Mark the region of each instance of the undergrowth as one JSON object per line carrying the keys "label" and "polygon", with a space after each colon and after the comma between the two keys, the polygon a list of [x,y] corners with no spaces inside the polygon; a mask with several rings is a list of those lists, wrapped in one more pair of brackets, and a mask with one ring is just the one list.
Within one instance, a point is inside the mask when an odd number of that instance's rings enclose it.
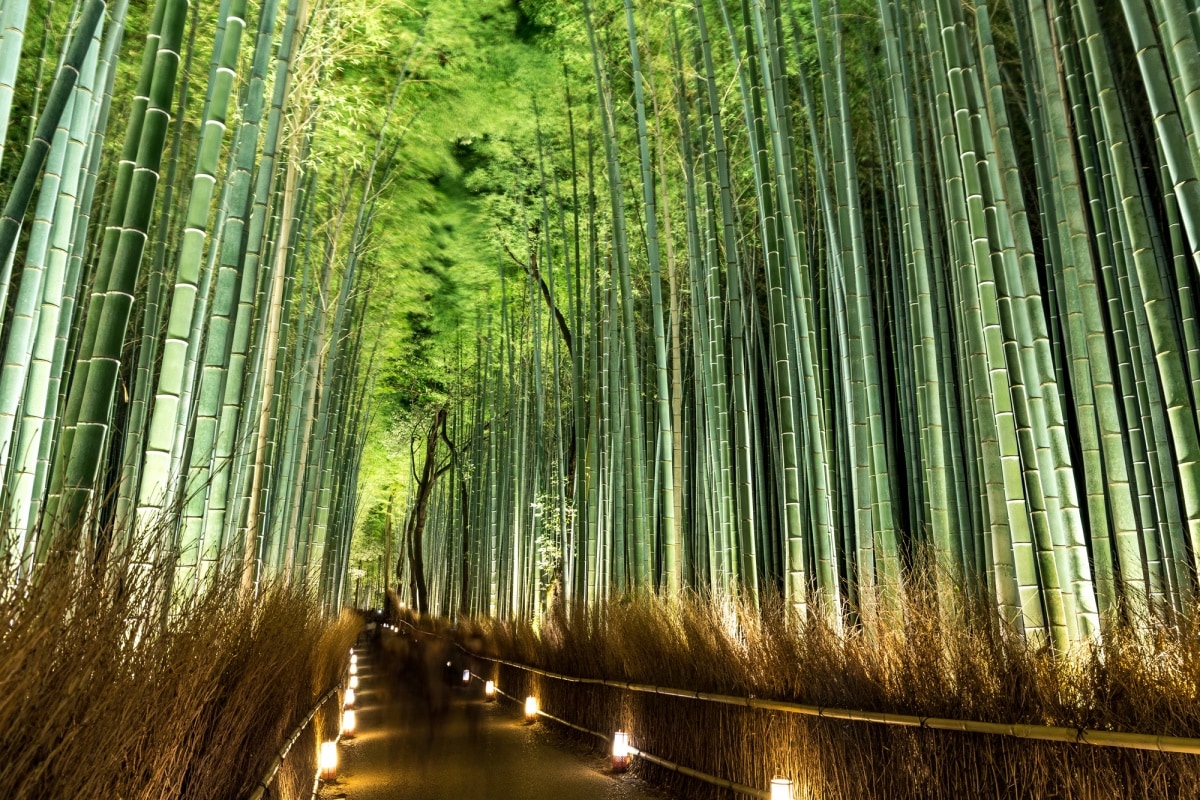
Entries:
{"label": "undergrowth", "polygon": [[[74,800],[82,798],[237,800],[249,794],[287,737],[319,697],[340,679],[361,621],[349,613],[336,620],[325,619],[312,593],[278,583],[262,587],[255,598],[245,597],[232,573],[216,577],[191,601],[167,603],[164,579],[170,569],[146,565],[145,553],[101,559],[62,558],[36,572],[32,580],[16,581],[11,572],[0,577],[0,792],[5,800]],[[337,730],[337,703],[326,706],[294,746],[272,788],[271,798],[308,798],[316,769],[317,731]]]}
{"label": "undergrowth", "polygon": [[[912,591],[891,614],[837,632],[816,615],[799,622],[776,597],[758,609],[690,597],[673,601],[647,595],[611,603],[600,611],[554,609],[536,623],[479,619],[459,626],[459,639],[491,655],[565,674],[831,707],[998,722],[1062,726],[1190,737],[1200,736],[1200,618],[1117,628],[1104,641],[1062,656],[1025,642],[979,605],[966,604],[948,621],[929,592]],[[793,778],[798,798],[859,800],[863,798],[1184,798],[1200,796],[1200,756],[823,719],[559,681],[480,662],[504,690],[518,697],[535,693],[545,711],[597,731],[627,730],[635,746],[684,766],[762,789],[775,774]],[[734,796],[642,762],[640,769],[689,798]]]}

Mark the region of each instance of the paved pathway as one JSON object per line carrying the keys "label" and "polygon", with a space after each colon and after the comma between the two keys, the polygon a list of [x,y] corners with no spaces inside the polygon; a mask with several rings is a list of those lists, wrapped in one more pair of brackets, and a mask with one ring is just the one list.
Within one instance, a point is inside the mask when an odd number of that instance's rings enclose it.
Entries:
{"label": "paved pathway", "polygon": [[484,703],[478,681],[473,681],[470,689],[457,688],[443,692],[439,699],[436,686],[432,703],[417,681],[399,678],[400,668],[388,665],[386,656],[363,646],[357,648],[359,668],[357,737],[341,744],[338,782],[323,787],[319,796],[324,800],[633,800],[670,800],[669,796],[651,788],[630,775],[611,773],[607,756],[598,751],[589,753],[564,741],[545,719],[532,726],[524,725],[522,711],[510,702]]}

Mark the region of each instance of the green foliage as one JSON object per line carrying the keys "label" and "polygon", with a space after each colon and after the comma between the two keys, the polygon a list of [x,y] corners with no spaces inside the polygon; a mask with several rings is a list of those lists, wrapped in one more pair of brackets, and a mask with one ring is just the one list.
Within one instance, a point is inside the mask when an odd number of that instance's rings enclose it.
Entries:
{"label": "green foliage", "polygon": [[412,57],[413,84],[406,87],[385,146],[394,149],[390,171],[380,197],[372,235],[369,269],[372,288],[367,334],[379,338],[377,408],[364,462],[363,503],[369,508],[406,481],[409,420],[432,407],[462,395],[474,365],[473,333],[499,306],[496,266],[503,259],[511,276],[517,275],[503,249],[524,255],[530,246],[530,227],[539,223],[536,124],[531,98],[541,96],[542,123],[559,143],[566,141],[565,110],[561,109],[562,68],[553,46],[554,24],[545,20],[553,3],[514,3],[501,0],[438,0],[419,4],[354,4],[355,30],[350,51],[335,61],[321,96],[328,98],[328,119],[313,152],[322,169],[357,170],[381,119],[391,86],[422,25],[425,32]]}

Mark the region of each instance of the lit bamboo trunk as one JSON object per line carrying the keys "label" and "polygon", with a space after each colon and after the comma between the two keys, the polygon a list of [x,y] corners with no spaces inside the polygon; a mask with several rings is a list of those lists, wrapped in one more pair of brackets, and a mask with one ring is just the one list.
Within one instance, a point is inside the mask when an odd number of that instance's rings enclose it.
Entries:
{"label": "lit bamboo trunk", "polygon": [[[73,225],[87,194],[85,157],[93,133],[92,114],[96,78],[106,76],[107,63],[101,63],[100,50],[104,27],[102,18],[95,26],[93,38],[54,138],[42,184],[39,210],[33,224],[20,287],[9,326],[4,365],[0,377],[0,478],[7,490],[8,525],[14,534],[10,557],[23,559],[37,520],[36,475],[47,408],[55,342],[65,295],[71,291],[69,270]],[[117,9],[117,26],[120,30],[123,8]]]}
{"label": "lit bamboo trunk", "polygon": [[109,434],[122,350],[155,197],[179,61],[179,52],[188,3],[164,1],[161,38],[153,57],[143,125],[131,126],[128,137],[137,141],[126,145],[135,162],[129,167],[128,202],[114,203],[89,308],[84,343],[76,359],[76,374],[69,397],[62,442],[58,455],[47,513],[73,535],[81,533],[92,502]]}
{"label": "lit bamboo trunk", "polygon": [[146,438],[136,522],[139,528],[147,527],[173,498],[173,484],[179,479],[173,474],[171,458],[186,373],[188,344],[195,322],[205,241],[208,235],[208,222],[216,186],[221,146],[225,136],[228,109],[237,75],[236,69],[245,23],[245,0],[231,0],[223,22],[223,37],[213,54],[217,64],[201,127],[197,164],[189,195],[182,240],[175,272],[176,276],[168,311],[166,335],[163,344],[162,363]]}

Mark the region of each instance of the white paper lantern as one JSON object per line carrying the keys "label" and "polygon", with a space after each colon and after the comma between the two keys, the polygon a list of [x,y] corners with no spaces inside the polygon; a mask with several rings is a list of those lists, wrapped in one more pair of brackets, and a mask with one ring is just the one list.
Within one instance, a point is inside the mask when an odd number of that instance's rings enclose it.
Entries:
{"label": "white paper lantern", "polygon": [[612,767],[614,771],[622,772],[628,767],[630,753],[628,733],[622,731],[614,732],[612,754]]}
{"label": "white paper lantern", "polygon": [[327,741],[322,743],[319,756],[319,767],[321,780],[326,781],[336,781],[338,760],[337,751],[337,744],[333,741]]}

